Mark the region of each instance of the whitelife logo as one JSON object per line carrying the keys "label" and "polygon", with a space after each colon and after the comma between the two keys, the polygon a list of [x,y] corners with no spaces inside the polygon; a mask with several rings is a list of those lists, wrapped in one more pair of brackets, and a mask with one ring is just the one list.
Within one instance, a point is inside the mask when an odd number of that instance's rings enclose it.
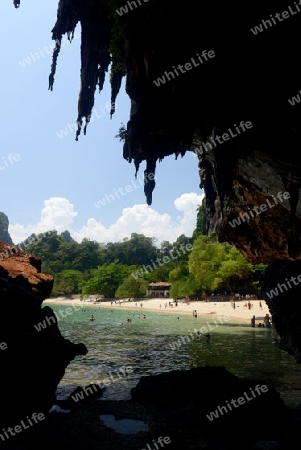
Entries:
{"label": "whitelife logo", "polygon": [[[128,5],[130,9],[130,10],[134,10],[133,9],[132,5],[134,5],[135,9],[139,6],[136,4],[139,3],[140,7],[142,4],[140,0],[136,0],[136,1],[127,1],[127,4],[126,4],[118,9],[116,11],[119,16],[121,16],[129,12]],[[143,0],[144,2],[145,3],[149,1],[150,0]],[[135,2],[137,1],[137,3]]]}
{"label": "whitelife logo", "polygon": [[268,208],[272,208],[276,206],[276,205],[281,203],[285,200],[290,198],[290,192],[286,192],[282,193],[280,191],[277,195],[279,202],[276,199],[274,195],[272,195],[272,197],[275,203],[273,204],[270,203],[269,199],[266,200],[266,204],[262,204],[259,206],[254,206],[251,211],[251,208],[248,208],[248,213],[240,213],[240,216],[233,220],[228,222],[233,229],[237,226],[241,225],[241,220],[246,223],[246,220],[250,220],[250,215],[253,219],[255,216],[252,211],[254,211],[255,212],[257,216],[261,214],[261,212],[265,212]]}
{"label": "whitelife logo", "polygon": [[[207,52],[206,50],[203,50],[201,56],[200,56],[198,52],[196,56],[199,63],[192,57],[190,60],[192,62],[188,62],[184,65],[180,65],[180,63],[177,67],[173,66],[173,71],[169,72],[165,71],[163,76],[162,77],[158,77],[157,80],[153,80],[154,84],[158,87],[162,86],[161,85],[166,83],[166,78],[168,82],[170,79],[174,79],[175,77],[180,75],[180,73],[185,73],[190,70],[194,67],[197,67],[201,65],[204,61],[208,61],[208,58],[213,58],[215,57],[215,53],[211,50]],[[172,78],[169,77],[171,76]]]}
{"label": "whitelife logo", "polygon": [[301,89],[298,94],[290,99],[288,99],[288,101],[292,107],[293,106],[296,104],[300,103],[301,99],[300,95],[301,91]]}
{"label": "whitelife logo", "polygon": [[[84,387],[82,391],[77,393],[76,394],[71,396],[74,401],[77,402],[84,399],[85,397],[90,395],[93,394],[93,390],[97,393],[99,388],[103,388],[117,381],[126,377],[133,372],[133,368],[130,366],[127,367],[121,367],[118,371],[113,373],[118,376],[118,378],[114,378],[112,373],[110,371],[109,374],[109,378],[106,378],[101,381],[99,380],[92,386]],[[120,371],[121,375],[119,373]]]}
{"label": "whitelife logo", "polygon": [[[224,316],[220,316],[216,319],[221,323],[219,324],[214,320],[215,325],[209,323],[208,321],[206,322],[207,326],[203,326],[198,330],[196,329],[187,336],[181,336],[178,340],[168,344],[169,348],[172,350],[176,350],[180,348],[183,344],[187,344],[197,339],[200,339],[201,335],[203,335],[216,328],[221,324],[222,326],[225,322],[229,322],[231,318],[226,315],[222,315]],[[192,334],[195,333],[195,335]]]}
{"label": "whitelife logo", "polygon": [[19,61],[19,65],[23,68],[25,68],[35,62],[43,58],[47,55],[51,55],[56,47],[63,47],[69,43],[74,39],[78,39],[82,36],[81,35],[80,33],[75,31],[74,35],[71,40],[68,37],[64,36],[61,41],[57,38],[55,42],[48,46],[44,45],[42,49],[38,46],[38,52],[33,53],[32,51],[29,56],[25,58],[21,61]]}
{"label": "whitelife logo", "polygon": [[133,188],[137,189],[143,186],[149,182],[150,181],[154,180],[155,174],[153,173],[147,173],[149,174],[144,174],[144,181],[140,178],[138,176],[137,181],[138,179],[139,183],[135,183],[135,180],[131,180],[131,184],[126,185],[124,188],[119,187],[117,190],[113,188],[113,193],[104,195],[106,196],[96,202],[94,202],[94,206],[99,209],[100,208],[105,206],[113,201],[120,198],[120,193],[123,197],[124,196],[128,193],[132,192]]}
{"label": "whitelife logo", "polygon": [[[301,283],[301,274],[297,276],[297,282],[295,281],[296,279],[296,277],[292,276],[289,282],[288,278],[285,278],[286,282],[287,283],[280,284],[282,283],[278,283],[276,287],[268,292],[266,292],[266,294],[271,300],[274,296],[278,296],[280,294],[279,293],[283,293],[283,289],[284,287],[286,292],[287,291],[300,283]],[[294,286],[291,285],[291,282],[294,283]],[[278,291],[279,288],[279,292]]]}
{"label": "whitelife logo", "polygon": [[230,127],[227,131],[230,133],[224,133],[221,135],[214,135],[214,137],[210,137],[210,141],[205,143],[202,142],[201,146],[193,151],[202,157],[203,153],[212,150],[213,146],[216,147],[218,142],[218,144],[222,144],[232,138],[236,137],[242,133],[253,127],[253,126],[252,122],[248,121],[247,122],[241,121],[239,125],[234,124],[235,129],[238,134],[235,134],[235,133]]}
{"label": "whitelife logo", "polygon": [[38,242],[40,240],[48,234],[51,235],[53,231],[49,231],[47,232],[42,234],[38,237],[39,236],[31,236],[24,241],[19,244],[15,245],[9,246],[5,252],[0,252],[0,261],[5,259],[20,252],[20,250],[25,250],[26,246],[33,244],[34,242]]}
{"label": "whitelife logo", "polygon": [[[153,267],[149,265],[142,265],[143,269],[138,270],[131,274],[131,275],[136,281],[139,277],[143,277],[145,273],[150,273],[154,270],[157,269],[157,264],[152,260],[151,260]],[[161,266],[170,262],[172,260],[166,255],[162,257],[163,263],[161,263],[161,259],[159,258],[156,259],[156,262]],[[184,254],[192,250],[192,244],[186,244],[184,249],[184,244],[180,244],[180,249],[183,253]],[[171,250],[169,253],[172,259],[174,260],[181,256],[181,254],[178,249],[176,251],[178,255],[179,256],[174,256],[173,254],[174,250]]]}
{"label": "whitelife logo", "polygon": [[[171,440],[169,436],[165,436],[164,439],[161,435],[157,440],[157,443],[153,438],[152,442],[154,446],[154,448],[151,447],[150,444],[146,444],[146,448],[141,450],[158,450],[163,447],[164,447],[164,444],[168,444],[171,443]],[[158,445],[156,444],[160,444],[160,448]]]}
{"label": "whitelife logo", "polygon": [[[61,315],[64,320],[67,316],[68,316],[73,314],[74,312],[79,311],[83,308],[83,306],[77,307],[73,304],[72,307],[68,307],[64,310],[61,309],[57,312],[51,311],[55,315],[47,316],[46,316],[44,320],[41,322],[37,323],[34,327],[38,332],[47,328],[47,327],[60,321],[59,315]],[[73,307],[74,311],[72,309]]]}
{"label": "whitelife logo", "polygon": [[[232,411],[232,407],[233,405],[236,409],[237,408],[242,405],[244,405],[248,400],[248,402],[256,398],[256,394],[259,396],[263,393],[269,392],[268,391],[268,387],[265,385],[260,386],[258,383],[254,388],[256,392],[257,393],[255,393],[252,388],[248,389],[251,391],[251,397],[249,397],[247,392],[243,392],[243,396],[237,398],[236,400],[232,399],[231,400],[230,402],[226,401],[226,405],[222,406],[218,406],[216,410],[205,416],[211,421],[218,418],[225,413]],[[238,404],[235,403],[237,402]]]}
{"label": "whitelife logo", "polygon": [[8,427],[5,431],[4,427],[2,433],[0,433],[0,437],[2,441],[3,442],[11,436],[14,436],[19,433],[25,430],[41,421],[45,419],[45,415],[42,413],[36,413],[36,412],[32,414],[31,418],[27,417],[26,416],[27,422],[21,419],[20,424],[18,424],[13,427]]}
{"label": "whitelife logo", "polygon": [[13,154],[15,155],[10,154],[5,158],[6,157],[2,157],[3,163],[1,160],[0,169],[1,170],[3,170],[8,167],[14,164],[14,162],[18,162],[21,159],[19,154]]}
{"label": "whitelife logo", "polygon": [[[294,2],[295,7],[295,11],[291,6],[288,6],[288,11],[283,11],[282,13],[278,13],[274,14],[274,16],[270,14],[270,19],[272,20],[266,19],[268,20],[262,20],[260,25],[255,26],[255,27],[250,29],[250,30],[254,35],[258,35],[258,34],[263,32],[266,29],[270,28],[286,19],[290,18],[291,16],[295,15],[301,11],[299,7],[301,4],[301,0],[298,3]],[[277,18],[278,22],[276,20]]]}

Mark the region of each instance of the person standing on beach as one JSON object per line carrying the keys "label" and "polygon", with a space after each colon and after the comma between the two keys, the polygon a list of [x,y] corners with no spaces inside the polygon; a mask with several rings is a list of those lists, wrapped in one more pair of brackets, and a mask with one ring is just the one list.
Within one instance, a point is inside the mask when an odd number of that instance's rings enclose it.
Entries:
{"label": "person standing on beach", "polygon": [[264,318],[264,327],[268,328],[269,327],[271,326],[269,314],[266,314]]}
{"label": "person standing on beach", "polygon": [[251,319],[251,327],[255,327],[255,315],[253,315],[253,317]]}

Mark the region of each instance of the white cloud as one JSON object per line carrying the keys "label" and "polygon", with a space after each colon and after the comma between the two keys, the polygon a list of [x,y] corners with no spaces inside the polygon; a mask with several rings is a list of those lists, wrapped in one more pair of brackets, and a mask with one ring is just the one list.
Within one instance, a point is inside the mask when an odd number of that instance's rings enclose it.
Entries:
{"label": "white cloud", "polygon": [[74,211],[74,206],[65,198],[52,198],[44,201],[44,207],[41,213],[41,218],[36,225],[31,225],[25,226],[18,224],[9,226],[9,231],[15,244],[24,240],[31,234],[44,232],[55,229],[60,233],[65,230],[69,230],[74,239],[79,242],[86,238],[104,243],[111,242],[117,242],[121,240],[125,237],[129,237],[134,232],[144,234],[145,236],[157,238],[158,245],[165,240],[172,242],[176,240],[179,235],[183,234],[190,237],[196,225],[197,208],[200,204],[204,195],[198,195],[195,193],[187,193],[174,200],[175,209],[181,213],[174,219],[169,215],[165,213],[161,214],[145,204],[139,204],[123,209],[122,214],[115,222],[107,228],[99,221],[93,218],[89,218],[84,226],[79,230],[74,230],[71,226],[75,217],[78,213]]}
{"label": "white cloud", "polygon": [[55,197],[44,201],[44,207],[41,212],[41,217],[37,224],[29,225],[26,226],[18,224],[9,226],[9,231],[14,243],[19,243],[26,239],[33,233],[42,233],[51,230],[56,230],[60,233],[70,228],[74,218],[78,213],[74,211],[74,206],[66,198]]}

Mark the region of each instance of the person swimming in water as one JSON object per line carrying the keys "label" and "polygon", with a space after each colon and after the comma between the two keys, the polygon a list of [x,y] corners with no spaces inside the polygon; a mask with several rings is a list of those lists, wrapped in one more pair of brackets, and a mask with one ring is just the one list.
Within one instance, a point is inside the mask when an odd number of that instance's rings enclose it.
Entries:
{"label": "person swimming in water", "polygon": [[90,320],[90,321],[94,321],[95,319],[93,315],[91,315]]}

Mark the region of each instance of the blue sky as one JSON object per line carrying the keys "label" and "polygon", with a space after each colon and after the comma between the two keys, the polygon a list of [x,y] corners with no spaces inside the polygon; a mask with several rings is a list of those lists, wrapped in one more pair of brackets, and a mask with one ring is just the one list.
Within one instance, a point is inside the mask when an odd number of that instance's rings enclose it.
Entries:
{"label": "blue sky", "polygon": [[[196,156],[190,152],[176,160],[173,154],[157,164],[156,177],[156,187],[153,193],[153,205],[147,206],[142,185],[144,161],[141,165],[137,180],[135,180],[135,167],[122,158],[122,144],[115,137],[121,124],[129,120],[130,102],[123,87],[116,101],[116,111],[111,120],[109,115],[110,89],[108,72],[104,89],[101,93],[96,92],[93,121],[88,125],[86,137],[82,133],[76,142],[74,126],[77,116],[77,104],[80,85],[80,26],[77,27],[75,37],[71,44],[65,39],[59,56],[53,92],[48,90],[48,79],[54,42],[51,38],[51,32],[56,20],[58,0],[43,2],[36,0],[23,0],[19,9],[14,8],[12,0],[2,0],[0,6],[1,81],[0,86],[1,110],[0,183],[2,194],[0,209],[8,216],[10,223],[9,231],[15,244],[27,238],[33,232],[37,233],[55,229],[59,232],[68,229],[73,237],[79,242],[85,237],[100,242],[117,242],[134,232],[157,238],[159,243],[166,239],[173,243],[180,234],[191,235],[196,223],[196,209],[204,194],[199,188],[199,177]],[[132,190],[124,191],[127,185],[133,186]],[[178,112],[184,115],[185,111]]]}

